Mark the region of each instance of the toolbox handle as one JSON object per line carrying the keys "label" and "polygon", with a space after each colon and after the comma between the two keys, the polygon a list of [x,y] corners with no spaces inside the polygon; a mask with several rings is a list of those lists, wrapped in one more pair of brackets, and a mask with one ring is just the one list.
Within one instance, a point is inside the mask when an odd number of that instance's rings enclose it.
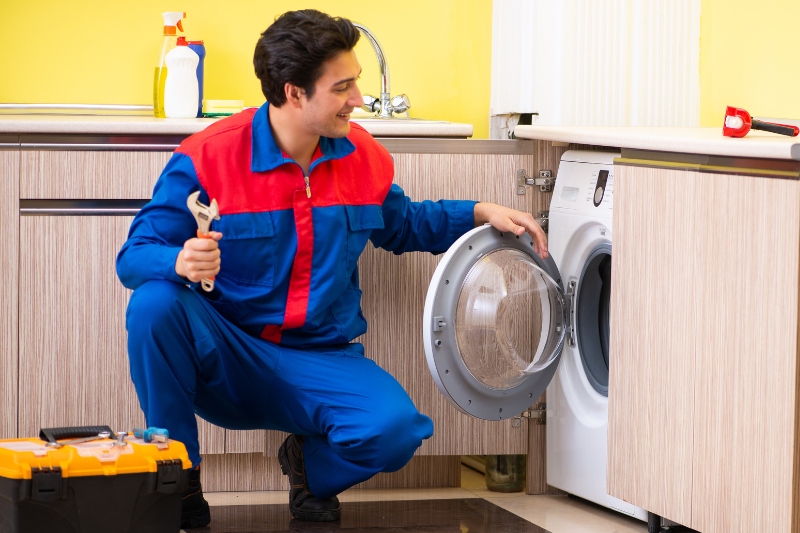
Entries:
{"label": "toolbox handle", "polygon": [[102,432],[109,432],[111,440],[117,438],[109,426],[76,426],[74,427],[48,428],[41,428],[39,438],[48,442],[55,443],[60,439],[83,438],[96,436]]}

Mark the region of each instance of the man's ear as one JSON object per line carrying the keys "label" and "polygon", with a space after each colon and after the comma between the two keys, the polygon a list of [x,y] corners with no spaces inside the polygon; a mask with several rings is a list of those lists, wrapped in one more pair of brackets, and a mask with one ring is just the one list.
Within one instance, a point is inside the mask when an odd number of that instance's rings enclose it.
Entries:
{"label": "man's ear", "polygon": [[302,101],[306,99],[306,93],[304,89],[300,87],[291,84],[287,82],[284,87],[285,96],[288,104],[294,107],[301,107]]}

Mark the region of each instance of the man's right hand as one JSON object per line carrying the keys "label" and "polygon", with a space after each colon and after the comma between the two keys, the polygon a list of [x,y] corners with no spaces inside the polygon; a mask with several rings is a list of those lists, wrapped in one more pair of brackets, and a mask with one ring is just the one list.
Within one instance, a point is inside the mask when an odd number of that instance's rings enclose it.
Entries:
{"label": "man's right hand", "polygon": [[178,254],[175,266],[176,273],[181,277],[195,283],[205,279],[215,277],[219,272],[221,263],[218,242],[223,236],[221,232],[209,231],[210,239],[193,238],[186,241],[183,248]]}

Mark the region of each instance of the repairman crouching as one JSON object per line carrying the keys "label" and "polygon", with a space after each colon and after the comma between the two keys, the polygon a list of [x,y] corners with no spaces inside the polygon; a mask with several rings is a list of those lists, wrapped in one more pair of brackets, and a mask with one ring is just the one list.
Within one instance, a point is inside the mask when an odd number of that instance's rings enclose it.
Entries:
{"label": "repairman crouching", "polygon": [[[126,314],[131,375],[148,425],[168,428],[171,437],[186,444],[193,464],[200,467],[196,414],[215,425],[230,429],[273,429],[291,433],[278,450],[279,463],[291,482],[289,505],[294,518],[327,522],[341,517],[338,493],[377,474],[401,469],[434,430],[431,419],[418,412],[399,382],[364,355],[363,345],[350,342],[368,330],[361,310],[357,261],[367,242],[397,254],[412,251],[442,252],[472,227],[488,222],[502,231],[532,234],[536,251],[546,256],[546,236],[531,215],[494,204],[447,200],[412,202],[393,181],[393,162],[390,154],[362,128],[349,122],[350,113],[363,102],[357,83],[361,69],[353,49],[361,35],[350,21],[309,10],[284,13],[260,36],[253,61],[267,104],[221,120],[183,141],[155,184],[152,200],[137,215],[116,263],[121,282],[134,291]],[[182,527],[200,527],[211,521],[196,468],[183,504]],[[186,199],[198,190],[200,204],[218,203],[219,219],[212,222],[210,238],[196,238],[198,226]],[[206,292],[199,282],[215,277],[213,290]]]}

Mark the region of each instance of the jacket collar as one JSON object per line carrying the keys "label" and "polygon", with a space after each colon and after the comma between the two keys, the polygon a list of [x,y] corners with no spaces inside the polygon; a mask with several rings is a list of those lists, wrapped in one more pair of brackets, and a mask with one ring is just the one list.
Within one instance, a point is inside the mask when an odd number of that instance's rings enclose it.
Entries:
{"label": "jacket collar", "polygon": [[[286,157],[276,143],[269,122],[269,103],[265,102],[253,116],[252,125],[252,147],[251,170],[255,172],[265,172],[270,171],[285,163],[293,162],[292,158]],[[325,160],[342,158],[354,152],[356,148],[347,137],[335,138],[320,137],[319,148],[323,156],[313,162],[316,164]]]}

